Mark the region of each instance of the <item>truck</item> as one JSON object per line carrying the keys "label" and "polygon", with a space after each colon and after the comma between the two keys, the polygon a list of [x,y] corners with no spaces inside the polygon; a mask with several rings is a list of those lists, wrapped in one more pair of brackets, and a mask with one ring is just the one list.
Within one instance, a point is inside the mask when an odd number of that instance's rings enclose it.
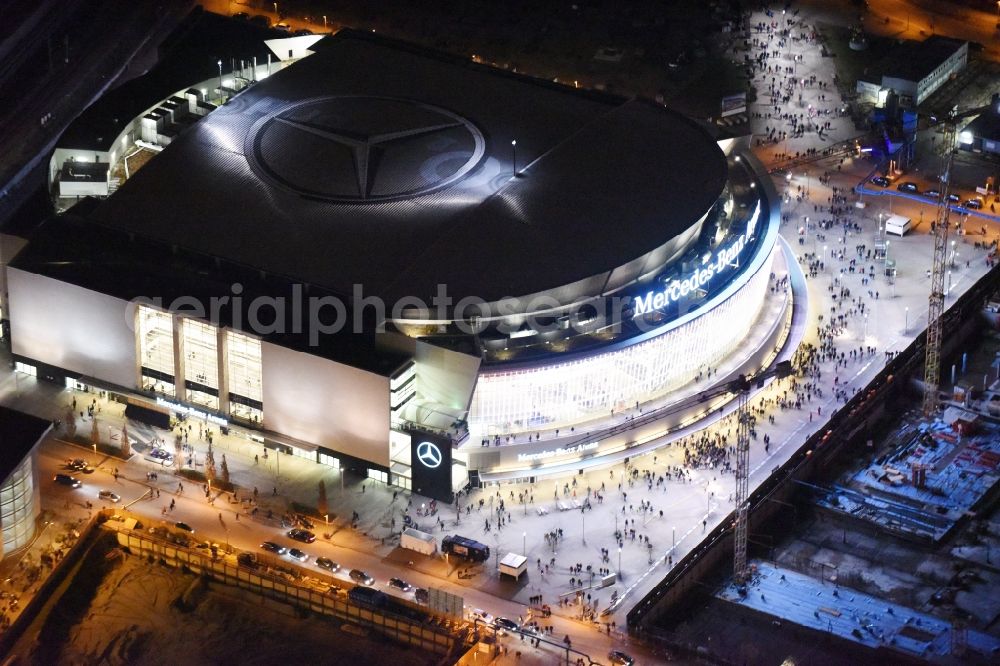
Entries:
{"label": "truck", "polygon": [[438,550],[436,537],[429,534],[414,529],[408,528],[402,532],[400,539],[400,547],[412,550],[428,555],[432,555]]}
{"label": "truck", "polygon": [[459,556],[472,561],[481,562],[488,560],[490,553],[490,548],[484,544],[468,538],[456,535],[446,536],[442,541],[442,550],[447,553]]}
{"label": "truck", "polygon": [[348,596],[350,600],[354,605],[370,609],[381,609],[388,603],[388,597],[385,593],[370,587],[356,586],[349,591]]}

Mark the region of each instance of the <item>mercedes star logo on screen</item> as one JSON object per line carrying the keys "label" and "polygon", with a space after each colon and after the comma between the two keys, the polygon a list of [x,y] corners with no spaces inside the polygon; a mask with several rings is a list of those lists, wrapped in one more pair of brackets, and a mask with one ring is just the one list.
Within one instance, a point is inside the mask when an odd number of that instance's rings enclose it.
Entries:
{"label": "mercedes star logo on screen", "polygon": [[247,136],[244,151],[251,166],[258,175],[285,189],[307,197],[347,203],[372,203],[404,199],[429,193],[460,181],[476,167],[485,155],[485,140],[481,131],[467,119],[440,107],[411,100],[368,96],[327,96],[293,102],[257,121]]}
{"label": "mercedes star logo on screen", "polygon": [[418,444],[417,451],[417,457],[424,466],[428,468],[436,468],[442,463],[442,454],[439,448],[433,442],[425,441]]}

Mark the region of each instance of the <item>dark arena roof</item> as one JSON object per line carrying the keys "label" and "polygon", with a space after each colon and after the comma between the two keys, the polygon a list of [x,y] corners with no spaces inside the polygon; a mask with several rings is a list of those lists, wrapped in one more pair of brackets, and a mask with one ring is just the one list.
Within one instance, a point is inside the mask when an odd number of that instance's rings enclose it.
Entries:
{"label": "dark arena roof", "polygon": [[390,304],[407,295],[430,301],[442,283],[455,300],[468,296],[492,302],[502,297],[547,293],[563,304],[616,289],[662,266],[677,254],[670,241],[693,226],[718,200],[727,178],[725,159],[715,140],[693,121],[653,103],[573,90],[363,33],[346,31],[315,44],[315,53],[255,85],[184,133],[89,216],[95,222],[349,295],[355,284]]}
{"label": "dark arena roof", "polygon": [[0,482],[4,481],[22,461],[35,444],[45,435],[51,425],[49,421],[0,405],[0,441],[3,445],[0,457]]}

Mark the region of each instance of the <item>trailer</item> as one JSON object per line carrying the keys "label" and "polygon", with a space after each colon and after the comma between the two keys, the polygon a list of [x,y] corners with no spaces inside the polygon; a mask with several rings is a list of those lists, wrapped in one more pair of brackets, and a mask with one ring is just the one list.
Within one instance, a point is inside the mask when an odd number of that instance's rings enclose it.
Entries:
{"label": "trailer", "polygon": [[504,556],[499,563],[499,572],[501,576],[505,575],[510,576],[517,580],[527,571],[527,557],[522,555],[511,552]]}
{"label": "trailer", "polygon": [[406,528],[402,533],[400,539],[400,547],[412,550],[428,555],[432,555],[437,552],[438,548],[436,538],[429,534],[410,528]]}
{"label": "trailer", "polygon": [[912,222],[910,218],[900,215],[893,215],[885,220],[885,234],[895,234],[901,237],[911,230],[912,226]]}

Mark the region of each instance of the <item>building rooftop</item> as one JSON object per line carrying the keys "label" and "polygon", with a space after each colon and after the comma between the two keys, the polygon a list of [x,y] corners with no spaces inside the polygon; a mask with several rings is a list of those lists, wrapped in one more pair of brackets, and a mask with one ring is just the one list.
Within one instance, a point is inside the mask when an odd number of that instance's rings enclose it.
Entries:
{"label": "building rooftop", "polygon": [[263,40],[276,35],[275,31],[258,27],[246,21],[238,21],[205,11],[199,7],[192,11],[160,47],[160,60],[148,73],[130,80],[108,92],[81,113],[66,130],[57,143],[61,148],[102,151],[131,119],[146,111],[169,95],[185,89],[195,83],[218,75],[218,60],[223,60],[225,73],[230,73],[232,60],[259,58],[258,62],[265,63],[270,52]]}
{"label": "building rooftop", "polygon": [[42,438],[52,425],[49,421],[0,405],[0,468],[0,483],[6,480],[29,452]]}
{"label": "building rooftop", "polygon": [[364,33],[345,31],[316,43],[316,53],[258,83],[184,133],[91,214],[93,222],[304,282],[347,296],[356,284],[389,304],[411,295],[429,302],[443,283],[454,300],[469,296],[493,302],[503,297],[544,293],[562,304],[613,290],[653,271],[677,254],[664,246],[697,223],[721,195],[726,179],[726,161],[714,139],[693,121],[653,103],[570,89]]}
{"label": "building rooftop", "polygon": [[[356,333],[353,329],[354,313],[348,309],[345,313],[349,324],[340,331],[322,334],[314,342],[309,335],[307,298],[332,295],[318,288],[305,289],[283,277],[167,245],[144,237],[90,224],[75,213],[94,204],[92,199],[60,216],[49,219],[36,230],[27,246],[9,265],[13,268],[49,277],[130,302],[151,299],[162,307],[212,320],[215,324],[247,331],[269,342],[329,359],[384,376],[392,375],[408,357],[379,347],[376,340],[374,311],[366,310],[358,314],[361,325]],[[259,296],[271,302],[284,302],[280,321],[272,314],[278,310],[266,307],[251,317],[250,310]],[[333,309],[323,309],[322,319],[326,324],[333,320]],[[240,284],[240,299],[234,299],[233,284]],[[204,309],[202,314],[192,310],[194,302]],[[245,323],[259,320],[262,325],[249,327]],[[183,302],[186,306],[170,308],[170,304]],[[211,313],[213,298],[220,306]],[[301,303],[301,311],[295,310],[296,299]]]}
{"label": "building rooftop", "polygon": [[903,41],[886,56],[874,69],[883,76],[917,82],[930,74],[957,51],[966,42],[938,35],[934,35],[921,42],[911,41]]}

